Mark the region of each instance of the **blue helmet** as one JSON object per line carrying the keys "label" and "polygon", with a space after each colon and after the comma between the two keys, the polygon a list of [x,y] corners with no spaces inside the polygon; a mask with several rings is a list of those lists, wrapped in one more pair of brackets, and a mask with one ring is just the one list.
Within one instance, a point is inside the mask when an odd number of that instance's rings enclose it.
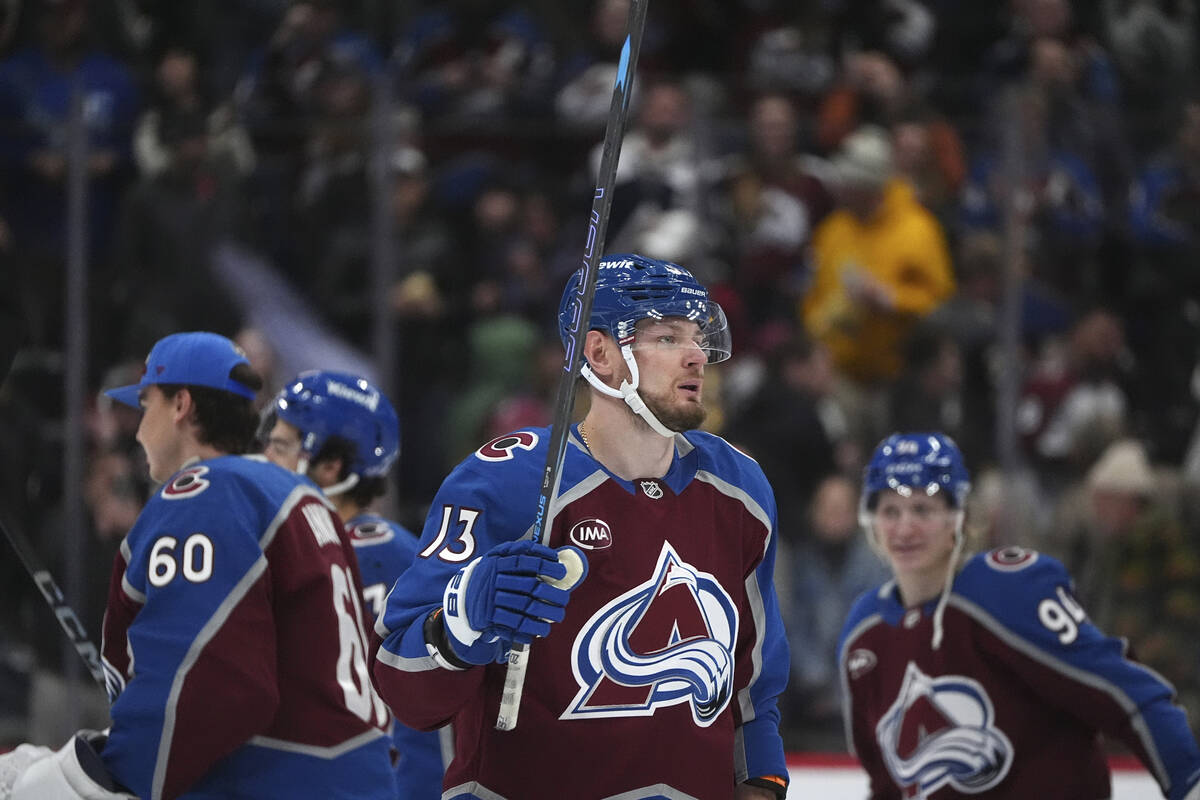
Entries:
{"label": "blue helmet", "polygon": [[962,510],[970,490],[970,477],[959,448],[950,437],[937,432],[919,433],[896,433],[889,436],[878,445],[865,470],[862,496],[863,508],[869,510],[874,508],[880,491],[893,490],[907,496],[915,490],[930,496],[944,492],[950,506]]}
{"label": "blue helmet", "polygon": [[278,418],[296,427],[300,431],[302,451],[310,458],[315,457],[331,435],[353,442],[356,449],[355,455],[348,467],[350,473],[365,477],[384,476],[399,454],[399,421],[396,413],[386,397],[368,381],[355,375],[328,371],[307,371],[299,375],[277,395],[271,409]]}
{"label": "blue helmet", "polygon": [[[681,317],[698,323],[703,337],[702,345],[711,364],[730,358],[731,344],[727,323],[719,305],[709,299],[708,291],[688,270],[676,264],[633,254],[610,254],[598,263],[596,286],[588,329],[597,329],[609,333],[621,345],[632,344],[636,322],[648,318]],[[573,331],[578,330],[584,268],[579,268],[569,279],[561,299],[558,319],[560,337],[567,348]]]}

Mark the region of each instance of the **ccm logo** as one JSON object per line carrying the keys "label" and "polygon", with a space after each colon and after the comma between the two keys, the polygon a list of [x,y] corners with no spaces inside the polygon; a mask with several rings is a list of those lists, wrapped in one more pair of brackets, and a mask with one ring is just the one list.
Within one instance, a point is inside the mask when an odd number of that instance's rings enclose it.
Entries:
{"label": "ccm logo", "polygon": [[610,527],[605,521],[592,518],[579,521],[571,528],[568,537],[571,543],[586,550],[606,549],[612,545],[612,535]]}

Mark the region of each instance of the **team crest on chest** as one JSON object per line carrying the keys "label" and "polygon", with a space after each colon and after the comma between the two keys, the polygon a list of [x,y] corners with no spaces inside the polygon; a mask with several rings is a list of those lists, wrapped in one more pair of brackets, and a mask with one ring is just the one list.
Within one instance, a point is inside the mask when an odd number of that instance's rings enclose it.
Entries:
{"label": "team crest on chest", "polygon": [[650,499],[660,499],[665,495],[661,486],[656,480],[644,480],[639,482],[642,490]]}
{"label": "team crest on chest", "polygon": [[992,788],[1005,779],[1013,760],[1013,747],[1007,736],[996,726],[992,701],[980,683],[962,675],[931,677],[923,673],[915,663],[909,661],[898,697],[876,725],[876,736],[888,770],[906,798],[926,798],[947,784],[960,793],[976,794]]}
{"label": "team crest on chest", "polygon": [[694,723],[702,728],[711,725],[728,705],[733,689],[734,645],[737,637],[738,615],[735,604],[715,577],[688,564],[665,542],[649,579],[606,604],[582,627],[572,649],[572,669],[580,689],[561,718],[570,719],[653,715],[661,707],[689,703]]}

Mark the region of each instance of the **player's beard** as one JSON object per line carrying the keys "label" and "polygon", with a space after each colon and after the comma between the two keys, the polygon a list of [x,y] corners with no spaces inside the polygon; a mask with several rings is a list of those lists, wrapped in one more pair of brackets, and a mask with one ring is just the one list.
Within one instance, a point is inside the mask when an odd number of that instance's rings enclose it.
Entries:
{"label": "player's beard", "polygon": [[649,393],[643,390],[640,393],[647,407],[664,426],[672,431],[681,432],[697,429],[706,418],[707,410],[701,400],[694,403],[674,401],[669,397]]}

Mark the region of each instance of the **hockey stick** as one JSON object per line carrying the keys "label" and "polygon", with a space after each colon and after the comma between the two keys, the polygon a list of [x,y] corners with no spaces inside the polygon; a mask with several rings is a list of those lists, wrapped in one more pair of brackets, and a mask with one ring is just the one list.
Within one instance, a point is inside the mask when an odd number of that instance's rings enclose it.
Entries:
{"label": "hockey stick", "polygon": [[[648,0],[631,0],[627,37],[622,49],[612,96],[584,253],[584,276],[572,305],[575,311],[562,374],[559,382],[547,456],[532,531],[532,540],[546,544],[552,520],[552,505],[558,491],[578,379],[582,362],[582,352],[592,308],[599,261],[602,257],[620,151],[648,4]],[[509,650],[508,665],[496,725],[497,730],[508,731],[516,727],[529,655],[527,646],[515,644]]]}
{"label": "hockey stick", "polygon": [[90,640],[76,613],[66,601],[63,593],[48,570],[41,564],[30,542],[24,536],[0,521],[0,530],[35,583],[90,673],[102,690],[109,694],[109,688],[98,650]]}

